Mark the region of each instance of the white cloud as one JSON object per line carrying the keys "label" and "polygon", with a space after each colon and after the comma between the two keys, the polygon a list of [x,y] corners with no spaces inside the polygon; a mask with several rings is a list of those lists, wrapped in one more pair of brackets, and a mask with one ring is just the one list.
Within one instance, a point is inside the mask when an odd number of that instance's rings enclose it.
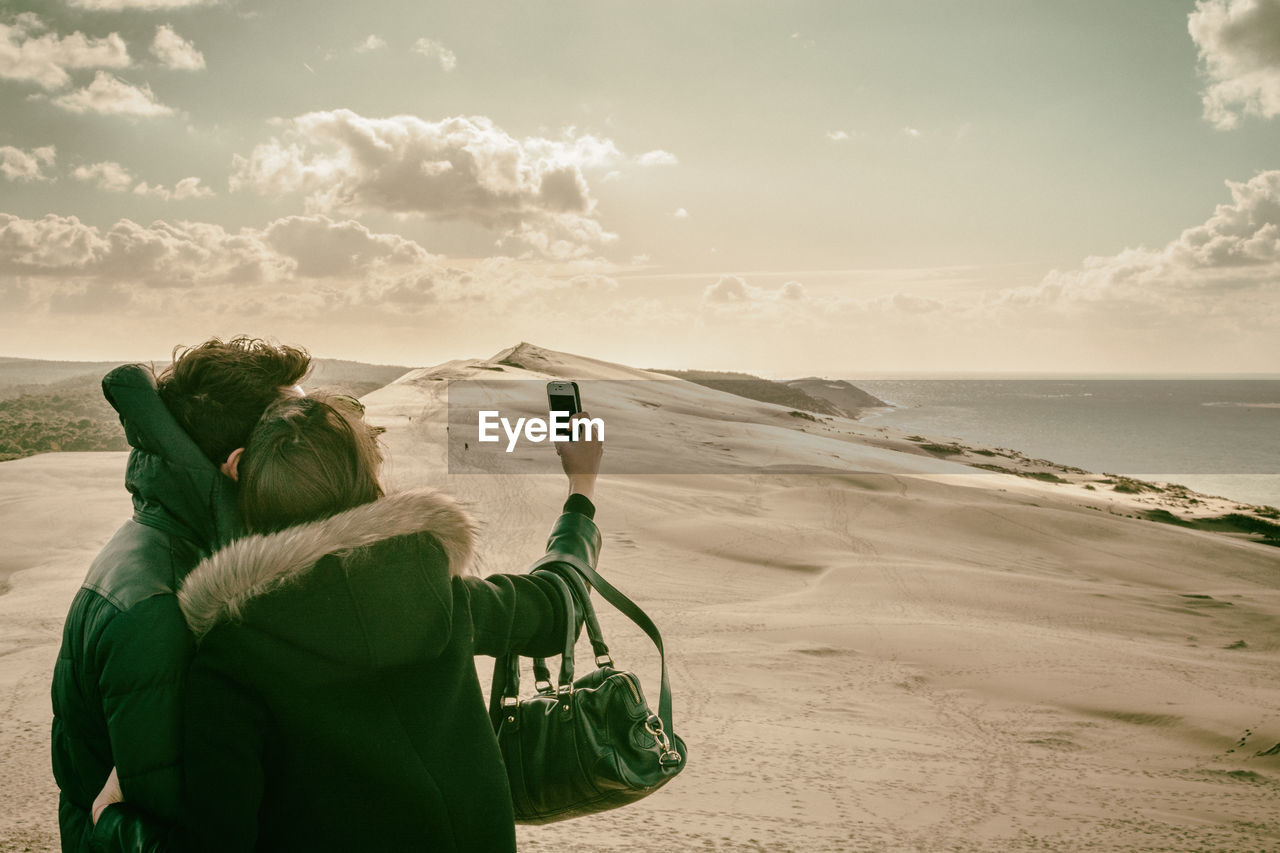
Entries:
{"label": "white cloud", "polygon": [[429,306],[463,305],[471,318],[478,302],[491,302],[498,317],[515,301],[522,305],[522,316],[550,305],[553,317],[581,309],[582,298],[611,294],[619,285],[607,276],[587,272],[555,279],[512,257],[486,258],[468,269],[453,268],[415,242],[395,234],[373,232],[360,223],[319,216],[293,216],[273,221],[263,228],[243,228],[235,233],[210,223],[157,221],[147,226],[123,219],[104,231],[72,217],[49,215],[34,221],[0,213],[0,290],[27,310],[116,312],[127,308],[133,316],[148,310],[167,317],[213,316],[322,323],[369,324],[368,328],[384,328],[387,322],[406,324]]}
{"label": "white cloud", "polygon": [[119,163],[112,161],[104,161],[88,165],[76,167],[72,174],[76,180],[95,183],[102,190],[113,192],[123,192],[128,190],[133,182],[133,176]]}
{"label": "white cloud", "polygon": [[169,200],[201,199],[213,197],[215,193],[211,188],[201,184],[201,180],[196,177],[190,177],[179,180],[171,189],[162,185],[150,185],[144,181],[138,183],[133,189],[133,193],[140,196],[149,196]]}
{"label": "white cloud", "polygon": [[1280,169],[1229,184],[1230,199],[1202,221],[1155,248],[1131,248],[1111,256],[1087,258],[1078,268],[1053,271],[1031,286],[977,292],[939,287],[939,282],[916,276],[917,286],[877,295],[859,294],[857,287],[756,286],[740,276],[724,276],[703,290],[699,319],[706,333],[791,347],[798,336],[827,348],[831,359],[912,363],[911,369],[1024,369],[1049,370],[1233,371],[1266,369],[1280,358]]}
{"label": "white cloud", "polygon": [[1199,0],[1188,18],[1188,30],[1199,51],[1200,65],[1209,85],[1202,94],[1205,118],[1221,129],[1235,128],[1243,115],[1269,118],[1280,115],[1280,0]]}
{"label": "white cloud", "polygon": [[672,214],[673,217],[677,219],[685,219],[689,218],[690,214],[685,208],[681,207],[676,209]]}
{"label": "white cloud", "polygon": [[851,137],[845,130],[835,130],[826,132],[826,136],[829,140],[836,141],[846,141]]}
{"label": "white cloud", "polygon": [[360,279],[381,274],[430,271],[442,267],[440,261],[416,243],[398,235],[373,233],[357,221],[334,221],[326,217],[290,217],[273,222],[263,229],[244,228],[234,233],[212,223],[156,221],[147,227],[124,218],[105,231],[72,217],[48,215],[34,221],[0,213],[0,272],[81,282],[88,279],[164,287],[185,287],[210,284],[246,285],[320,279]]}
{"label": "white cloud", "polygon": [[417,40],[412,48],[413,52],[417,53],[427,58],[437,60],[441,69],[446,72],[453,72],[457,66],[457,59],[455,54],[448,48],[438,41],[424,37]]}
{"label": "white cloud", "polygon": [[39,147],[29,152],[10,146],[0,146],[0,175],[10,181],[45,181],[53,179],[44,174],[44,168],[53,166],[56,159],[56,150],[54,146]]}
{"label": "white cloud", "polygon": [[74,279],[78,277],[161,286],[189,286],[214,282],[251,282],[276,278],[290,269],[287,261],[264,246],[260,234],[247,229],[233,234],[216,225],[190,222],[172,223],[158,221],[146,227],[124,218],[105,231],[81,222],[76,218],[50,214],[32,221],[0,213],[0,272]]}
{"label": "white cloud", "polygon": [[704,303],[714,306],[752,306],[803,303],[809,298],[804,285],[797,281],[789,281],[775,289],[763,288],[748,284],[741,276],[725,275],[704,290],[703,297]]}
{"label": "white cloud", "polygon": [[75,179],[84,182],[93,183],[100,189],[111,192],[125,192],[131,189],[134,195],[172,200],[199,199],[214,197],[215,193],[211,188],[202,184],[198,177],[188,177],[180,180],[171,188],[161,185],[153,185],[145,181],[134,182],[134,176],[122,165],[113,161],[104,161],[75,168],[72,173]]}
{"label": "white cloud", "polygon": [[1036,286],[1005,290],[987,306],[1002,311],[1043,308],[1114,316],[1127,311],[1153,322],[1183,319],[1232,317],[1248,325],[1280,322],[1280,169],[1262,173],[1243,183],[1227,181],[1232,203],[1219,205],[1205,223],[1187,229],[1160,249],[1132,248],[1111,256],[1087,258],[1079,270],[1053,271]]}
{"label": "white cloud", "polygon": [[497,244],[502,246],[513,240],[550,259],[564,261],[587,258],[596,247],[617,241],[617,235],[606,231],[598,222],[585,216],[568,213],[550,217],[542,217],[537,223],[523,222],[506,232]]}
{"label": "white cloud", "polygon": [[898,291],[867,303],[869,307],[895,311],[908,315],[919,314],[926,314],[941,310],[946,307],[946,303],[931,297],[922,296],[903,291]]}
{"label": "white cloud", "polygon": [[231,189],[251,189],[266,195],[305,192],[309,211],[377,211],[473,221],[556,257],[580,256],[615,238],[598,224],[584,169],[602,168],[623,158],[611,140],[568,134],[563,139],[514,138],[483,117],[454,117],[431,123],[412,116],[368,119],[346,109],[311,113],[289,120],[284,135],[256,147],[248,157],[234,157]]}
{"label": "white cloud", "polygon": [[360,223],[352,220],[337,222],[323,216],[291,216],[271,223],[262,233],[264,241],[275,250],[295,262],[297,275],[310,278],[338,277],[363,274],[373,267],[402,266],[426,267],[439,265],[440,261],[415,242],[394,234],[374,233]]}
{"label": "white cloud", "polygon": [[782,285],[779,291],[779,298],[783,300],[792,301],[799,301],[807,299],[807,292],[804,287],[804,285],[797,281],[788,281]]}
{"label": "white cloud", "polygon": [[169,107],[158,102],[148,85],[136,87],[104,71],[98,71],[93,81],[88,87],[70,92],[53,99],[54,104],[71,112],[127,115],[151,117],[172,115],[174,111]]}
{"label": "white cloud", "polygon": [[132,191],[134,195],[156,197],[168,200],[172,198],[172,194],[170,190],[162,185],[151,185],[145,181],[141,181],[134,186]]}
{"label": "white cloud", "polygon": [[178,70],[199,70],[205,68],[205,60],[203,54],[190,42],[178,35],[170,25],[161,25],[157,29],[151,48],[152,54],[167,68]]}
{"label": "white cloud", "polygon": [[68,4],[75,8],[96,11],[114,11],[137,10],[149,11],[174,10],[209,5],[218,5],[223,0],[67,0]]}
{"label": "white cloud", "polygon": [[739,303],[749,301],[750,297],[747,283],[739,276],[722,276],[717,282],[707,287],[704,292],[704,301],[714,303]]}
{"label": "white cloud", "polygon": [[676,156],[664,150],[658,149],[641,154],[636,160],[637,164],[643,167],[656,166],[665,166],[678,164],[678,160]]}
{"label": "white cloud", "polygon": [[382,38],[375,34],[371,34],[355,45],[355,51],[361,53],[371,52],[381,50],[387,48],[387,42]]}
{"label": "white cloud", "polygon": [[69,70],[93,68],[125,68],[131,64],[126,44],[117,32],[100,38],[89,37],[78,31],[62,37],[47,31],[45,25],[37,15],[28,12],[20,14],[10,23],[0,23],[0,78],[33,83],[50,92],[68,85],[71,81]]}
{"label": "white cloud", "polygon": [[198,177],[188,177],[180,180],[174,185],[173,198],[177,200],[192,198],[206,198],[213,197],[216,193],[210,188],[203,185]]}

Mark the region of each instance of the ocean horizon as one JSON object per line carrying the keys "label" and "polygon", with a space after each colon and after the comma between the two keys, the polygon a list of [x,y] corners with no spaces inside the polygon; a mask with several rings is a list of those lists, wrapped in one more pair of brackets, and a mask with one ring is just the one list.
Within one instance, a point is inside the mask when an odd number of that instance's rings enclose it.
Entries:
{"label": "ocean horizon", "polygon": [[1094,471],[1179,483],[1197,491],[1251,504],[1280,506],[1280,379],[1244,378],[1085,378],[884,378],[848,380],[896,408],[868,414],[862,422],[919,433],[934,438],[951,438],[1018,450],[1029,455]]}

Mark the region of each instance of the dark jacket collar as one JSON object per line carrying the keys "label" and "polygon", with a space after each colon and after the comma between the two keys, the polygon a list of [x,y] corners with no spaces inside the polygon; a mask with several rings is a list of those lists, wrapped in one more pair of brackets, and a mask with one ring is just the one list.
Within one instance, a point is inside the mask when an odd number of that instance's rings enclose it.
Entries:
{"label": "dark jacket collar", "polygon": [[125,365],[107,373],[102,382],[104,396],[119,414],[129,443],[132,448],[126,472],[126,486],[133,496],[135,521],[187,539],[207,554],[232,540],[240,528],[235,506],[234,483],[221,473],[183,430],[161,401],[151,372],[139,365]]}

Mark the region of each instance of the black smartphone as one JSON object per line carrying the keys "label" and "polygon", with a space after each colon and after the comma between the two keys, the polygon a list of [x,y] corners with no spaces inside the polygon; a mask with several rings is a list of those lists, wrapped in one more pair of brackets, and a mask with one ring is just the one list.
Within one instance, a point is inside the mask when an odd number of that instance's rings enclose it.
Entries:
{"label": "black smartphone", "polygon": [[570,437],[568,422],[568,417],[582,411],[579,389],[575,381],[552,381],[547,383],[547,390],[549,410],[554,415],[567,412],[569,414],[553,418],[556,435],[566,438]]}

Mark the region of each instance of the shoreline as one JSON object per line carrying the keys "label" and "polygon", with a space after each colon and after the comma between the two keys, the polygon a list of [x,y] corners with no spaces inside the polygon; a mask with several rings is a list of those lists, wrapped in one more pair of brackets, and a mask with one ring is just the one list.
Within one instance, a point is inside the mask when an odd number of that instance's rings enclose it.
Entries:
{"label": "shoreline", "polygon": [[[1199,496],[1232,502],[1250,508],[1280,508],[1280,470],[1260,471],[1182,470],[1171,464],[1127,463],[1115,464],[1090,461],[1088,450],[1058,448],[1057,452],[1049,451],[1036,454],[1044,465],[1086,472],[1101,473],[1142,481],[1180,485]],[[894,408],[871,410],[859,415],[858,422],[878,430],[883,429],[902,434],[918,434],[937,445],[965,445],[990,449],[997,448],[1032,459],[1032,450],[1010,450],[1026,443],[1027,436],[1005,435],[993,439],[989,428],[953,431],[939,428],[930,414],[916,422],[896,423],[892,418],[897,414],[915,409],[938,411],[946,406],[926,404],[896,404]],[[1233,403],[1228,406],[1217,404],[1200,404],[1212,408],[1268,409],[1280,408],[1280,404]],[[1038,446],[1052,446],[1056,441],[1041,438]],[[1068,457],[1072,462],[1056,461]]]}

